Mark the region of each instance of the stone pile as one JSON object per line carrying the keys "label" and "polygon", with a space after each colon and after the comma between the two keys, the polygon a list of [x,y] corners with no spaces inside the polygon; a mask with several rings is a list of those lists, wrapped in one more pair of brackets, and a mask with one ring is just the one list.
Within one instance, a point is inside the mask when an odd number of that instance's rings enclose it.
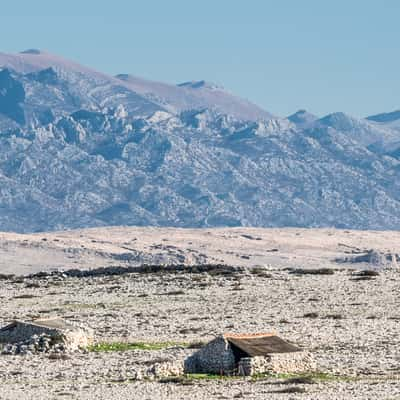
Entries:
{"label": "stone pile", "polygon": [[157,363],[151,366],[147,371],[146,376],[152,376],[156,378],[162,378],[174,376],[179,376],[184,374],[184,365],[183,361],[178,361],[174,362],[169,362]]}
{"label": "stone pile", "polygon": [[46,334],[39,335],[34,335],[26,340],[14,343],[10,343],[6,344],[2,350],[2,354],[7,355],[28,355],[40,353],[61,353],[67,351],[68,346],[65,342],[61,336],[57,337]]}
{"label": "stone pile", "polygon": [[154,380],[171,377],[176,377],[181,376],[185,373],[183,360],[179,360],[175,361],[171,361],[155,363],[147,368],[139,369],[132,371],[133,379],[136,380]]}
{"label": "stone pile", "polygon": [[19,354],[56,353],[71,351],[76,351],[80,349],[85,348],[93,342],[93,334],[92,330],[77,324],[58,319],[51,319],[47,320],[38,320],[27,322],[17,320],[8,325],[0,330],[0,343],[3,344],[2,354]]}

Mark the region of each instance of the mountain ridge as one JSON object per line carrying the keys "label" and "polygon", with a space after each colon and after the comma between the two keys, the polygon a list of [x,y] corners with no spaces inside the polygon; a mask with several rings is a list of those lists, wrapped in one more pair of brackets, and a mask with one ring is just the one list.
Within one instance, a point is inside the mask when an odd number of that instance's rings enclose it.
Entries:
{"label": "mountain ridge", "polygon": [[199,227],[234,226],[279,227],[285,226],[372,229],[400,229],[400,138],[392,120],[387,122],[356,118],[342,113],[334,113],[321,118],[302,110],[286,118],[276,117],[216,86],[203,81],[187,82],[182,86],[149,81],[127,75],[111,77],[36,49],[17,55],[0,55],[0,230],[26,232],[112,225]]}

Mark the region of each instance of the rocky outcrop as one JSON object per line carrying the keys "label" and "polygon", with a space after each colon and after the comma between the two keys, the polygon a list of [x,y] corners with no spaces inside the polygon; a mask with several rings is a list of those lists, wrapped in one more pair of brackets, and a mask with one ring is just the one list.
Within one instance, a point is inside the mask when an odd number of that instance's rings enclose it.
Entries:
{"label": "rocky outcrop", "polygon": [[2,69],[4,70],[0,70],[0,112],[12,120],[20,124],[25,124],[25,118],[24,111],[21,104],[25,99],[25,92],[22,84],[16,79],[12,76],[11,72],[7,69]]}

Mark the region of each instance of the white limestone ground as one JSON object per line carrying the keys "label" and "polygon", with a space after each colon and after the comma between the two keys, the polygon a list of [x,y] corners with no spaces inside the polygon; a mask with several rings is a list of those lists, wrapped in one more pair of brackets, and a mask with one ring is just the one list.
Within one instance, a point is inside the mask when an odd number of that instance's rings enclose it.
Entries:
{"label": "white limestone ground", "polygon": [[277,228],[271,229],[248,228],[182,229],[172,228],[111,227],[46,233],[28,234],[0,233],[0,273],[17,275],[71,268],[87,269],[113,265],[139,265],[143,263],[181,263],[190,264],[223,262],[230,265],[288,267],[315,267],[324,266],[339,267],[335,259],[344,259],[362,254],[363,251],[373,249],[381,252],[400,253],[400,232],[388,231],[365,231],[326,229]]}
{"label": "white limestone ground", "polygon": [[[329,373],[330,381],[316,380],[315,384],[285,383],[283,377],[259,379],[195,380],[187,382],[162,382],[158,380],[136,380],[140,373],[155,364],[182,360],[196,350],[171,345],[156,351],[134,350],[118,352],[83,353],[77,352],[55,359],[46,355],[18,356],[0,355],[0,399],[109,399],[227,399],[234,398],[257,399],[396,399],[400,398],[400,341],[398,333],[400,320],[399,271],[394,267],[381,270],[377,276],[355,276],[355,270],[366,268],[366,264],[336,263],[334,259],[358,255],[356,247],[398,253],[399,234],[392,232],[366,232],[323,230],[263,230],[247,229],[201,230],[196,237],[196,231],[123,228],[73,232],[29,235],[2,234],[0,248],[15,264],[0,268],[0,273],[26,273],[40,270],[39,260],[33,260],[20,267],[18,263],[18,247],[24,242],[29,250],[48,253],[44,267],[50,271],[52,254],[67,254],[67,248],[88,247],[81,253],[72,253],[77,264],[62,264],[65,269],[75,266],[88,267],[90,254],[104,250],[98,259],[109,265],[122,265],[109,255],[124,251],[123,246],[148,254],[173,250],[175,254],[188,253],[188,248],[204,252],[209,262],[214,257],[236,265],[266,265],[265,269],[257,268],[221,276],[206,273],[196,274],[134,273],[122,275],[78,278],[55,276],[4,279],[0,280],[0,327],[15,319],[23,319],[62,317],[70,321],[84,322],[95,330],[95,339],[99,342],[184,342],[207,341],[224,332],[238,333],[275,331],[282,337],[312,352],[320,372]],[[318,266],[336,269],[332,275],[295,274],[285,268],[314,268]],[[6,240],[16,246],[15,256],[7,250]],[[153,249],[154,244],[170,245],[176,247]],[[305,393],[277,393],[295,390]]]}

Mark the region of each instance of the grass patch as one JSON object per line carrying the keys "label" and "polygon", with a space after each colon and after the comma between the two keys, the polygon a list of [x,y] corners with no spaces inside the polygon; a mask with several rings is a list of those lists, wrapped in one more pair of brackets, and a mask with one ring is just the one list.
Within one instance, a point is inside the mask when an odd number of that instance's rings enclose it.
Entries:
{"label": "grass patch", "polygon": [[115,342],[109,343],[103,342],[105,343],[98,343],[87,347],[87,350],[91,352],[120,352],[134,350],[143,350],[150,351],[161,350],[172,347],[179,346],[187,348],[191,346],[191,343],[175,342],[156,342],[152,343],[140,342]]}
{"label": "grass patch", "polygon": [[329,268],[318,268],[310,269],[312,268],[306,269],[299,268],[295,269],[291,269],[290,274],[301,275],[332,275],[336,272],[333,269]]}
{"label": "grass patch", "polygon": [[212,380],[231,379],[236,379],[241,378],[240,376],[230,375],[209,374],[206,373],[193,373],[189,374],[185,374],[186,379],[197,380]]}

